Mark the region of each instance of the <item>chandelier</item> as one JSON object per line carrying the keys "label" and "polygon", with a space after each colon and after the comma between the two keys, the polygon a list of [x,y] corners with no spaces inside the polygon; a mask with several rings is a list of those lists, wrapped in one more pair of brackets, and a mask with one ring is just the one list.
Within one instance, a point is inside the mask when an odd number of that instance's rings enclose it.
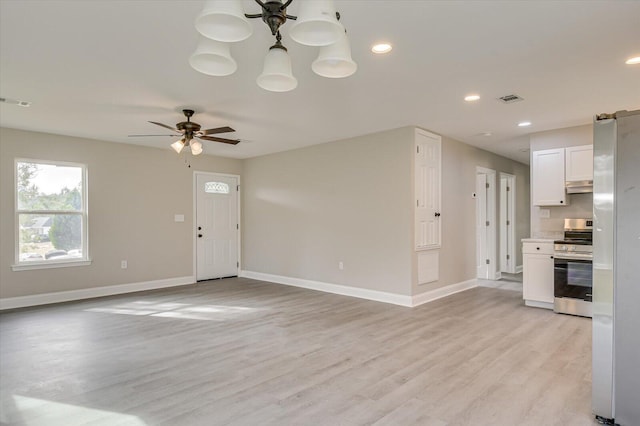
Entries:
{"label": "chandelier", "polygon": [[280,28],[289,20],[295,21],[288,33],[290,38],[303,45],[320,47],[319,55],[312,65],[312,70],[318,75],[329,78],[343,78],[354,74],[358,66],[351,57],[351,51],[345,28],[339,21],[340,15],[336,10],[333,0],[300,0],[298,16],[287,15],[287,7],[294,1],[271,0],[267,1],[255,0],[262,10],[260,14],[245,14],[241,0],[208,0],[195,22],[196,29],[202,36],[196,50],[189,59],[190,65],[199,72],[214,76],[225,76],[233,74],[237,68],[237,64],[231,55],[231,44],[244,40],[251,36],[253,29],[249,19],[261,18],[268,27],[275,38],[275,43],[269,49],[265,58],[263,71],[256,80],[258,86],[266,90],[276,92],[285,92],[295,89],[298,83],[292,72],[291,61],[287,49],[282,43]]}

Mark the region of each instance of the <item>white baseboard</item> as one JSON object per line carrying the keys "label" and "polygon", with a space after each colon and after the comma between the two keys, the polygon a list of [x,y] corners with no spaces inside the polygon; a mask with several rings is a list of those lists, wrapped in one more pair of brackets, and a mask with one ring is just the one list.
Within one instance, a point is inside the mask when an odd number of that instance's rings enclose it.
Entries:
{"label": "white baseboard", "polygon": [[552,310],[554,309],[554,303],[542,302],[539,301],[525,300],[525,305],[531,307],[542,308]]}
{"label": "white baseboard", "polygon": [[523,272],[523,265],[517,265],[515,269],[515,273],[518,274]]}
{"label": "white baseboard", "polygon": [[244,270],[239,274],[242,277],[298,287],[354,297],[393,304],[407,307],[411,307],[411,296],[403,295],[380,291],[347,286],[303,279],[269,274]]}
{"label": "white baseboard", "polygon": [[462,282],[456,283],[432,290],[416,295],[412,297],[412,306],[417,306],[445,297],[460,292],[474,288],[478,286],[478,283],[476,279],[472,279]]}
{"label": "white baseboard", "polygon": [[79,300],[127,293],[193,284],[196,282],[194,275],[158,280],[117,285],[58,292],[0,299],[0,310],[12,309],[33,306]]}
{"label": "white baseboard", "polygon": [[422,293],[416,296],[409,296],[392,293],[347,286],[276,275],[243,270],[240,274],[241,277],[298,287],[370,300],[408,307],[414,307],[453,294],[476,287],[478,282],[474,279],[450,285],[440,288]]}

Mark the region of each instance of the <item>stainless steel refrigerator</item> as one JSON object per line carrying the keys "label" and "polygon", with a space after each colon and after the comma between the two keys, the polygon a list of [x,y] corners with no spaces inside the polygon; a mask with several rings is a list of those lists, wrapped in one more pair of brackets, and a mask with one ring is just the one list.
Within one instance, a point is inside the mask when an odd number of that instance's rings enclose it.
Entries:
{"label": "stainless steel refrigerator", "polygon": [[593,335],[592,402],[593,413],[606,423],[624,426],[640,426],[640,110],[599,115],[594,121],[593,250]]}

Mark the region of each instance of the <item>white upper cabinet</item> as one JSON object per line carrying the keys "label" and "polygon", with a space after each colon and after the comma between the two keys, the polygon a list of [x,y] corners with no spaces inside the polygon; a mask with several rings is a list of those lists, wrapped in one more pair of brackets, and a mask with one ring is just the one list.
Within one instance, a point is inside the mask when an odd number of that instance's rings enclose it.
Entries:
{"label": "white upper cabinet", "polygon": [[441,204],[441,137],[436,135],[416,128],[415,135],[414,159],[415,199],[415,250],[421,250],[441,247],[441,238],[440,208]]}
{"label": "white upper cabinet", "polygon": [[532,152],[532,159],[531,175],[532,187],[532,195],[533,205],[538,206],[562,206],[567,204],[565,188],[565,148],[559,148]]}
{"label": "white upper cabinet", "polygon": [[565,178],[566,182],[589,181],[593,180],[593,145],[580,146],[570,147],[565,149]]}

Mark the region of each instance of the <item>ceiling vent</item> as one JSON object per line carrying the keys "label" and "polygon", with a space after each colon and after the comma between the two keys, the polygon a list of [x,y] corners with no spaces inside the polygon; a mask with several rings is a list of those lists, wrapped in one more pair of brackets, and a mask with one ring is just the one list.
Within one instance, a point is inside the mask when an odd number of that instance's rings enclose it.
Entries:
{"label": "ceiling vent", "polygon": [[525,99],[515,94],[509,94],[511,95],[506,95],[498,98],[498,100],[506,104],[509,104],[517,102],[522,101]]}

